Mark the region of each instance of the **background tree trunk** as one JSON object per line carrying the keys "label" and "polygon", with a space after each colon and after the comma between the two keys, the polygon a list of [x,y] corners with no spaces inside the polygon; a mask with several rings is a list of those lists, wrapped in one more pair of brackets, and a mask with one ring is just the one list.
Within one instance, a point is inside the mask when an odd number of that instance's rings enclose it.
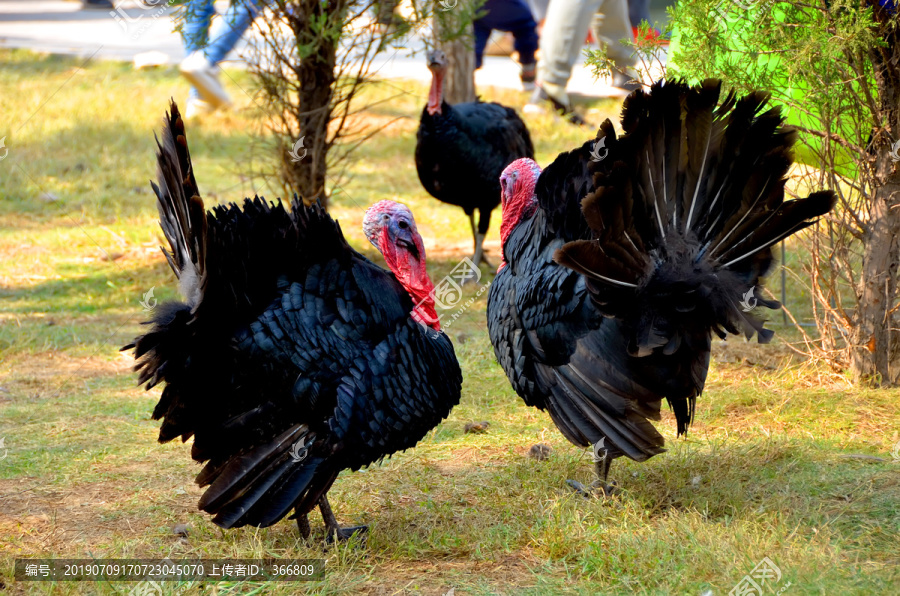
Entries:
{"label": "background tree trunk", "polygon": [[476,100],[474,77],[475,60],[474,55],[474,32],[471,23],[465,24],[465,34],[451,41],[443,41],[449,36],[444,32],[457,31],[461,24],[459,19],[469,19],[474,4],[473,0],[459,0],[459,4],[452,10],[436,13],[440,18],[435,18],[435,28],[438,46],[446,54],[448,61],[448,66],[444,81],[443,94],[445,100],[452,105]]}
{"label": "background tree trunk", "polygon": [[[290,120],[297,125],[295,143],[303,136],[303,148],[292,155],[293,146],[284,146],[282,155],[283,178],[291,189],[307,204],[312,204],[318,199],[327,210],[329,200],[325,190],[327,168],[328,136],[328,125],[332,118],[332,92],[335,81],[337,38],[331,38],[315,31],[311,23],[312,19],[322,18],[339,9],[315,0],[303,0],[289,22],[294,36],[300,45],[306,44],[317,49],[315,57],[299,60],[294,70],[298,82],[296,86],[297,98],[295,105],[289,106]],[[295,156],[304,156],[298,162]]]}
{"label": "background tree trunk", "polygon": [[898,262],[900,258],[900,182],[880,187],[875,193],[868,224],[859,294],[859,307],[857,332],[851,352],[851,366],[854,377],[859,380],[867,380],[885,386],[895,383],[899,371],[891,370],[892,343],[892,330],[897,327],[897,313],[890,312],[897,287]]}
{"label": "background tree trunk", "polygon": [[869,52],[879,100],[876,124],[883,125],[874,129],[871,149],[877,156],[873,164],[872,183],[874,188],[865,231],[862,269],[858,293],[858,322],[850,351],[851,371],[856,379],[887,386],[900,382],[900,371],[897,366],[900,361],[900,314],[894,306],[897,297],[900,262],[900,162],[895,161],[891,154],[896,139],[900,140],[900,31],[895,17],[882,8],[876,11],[876,19],[881,21],[886,46],[872,48]]}
{"label": "background tree trunk", "polygon": [[441,48],[445,53],[448,59],[448,67],[443,89],[445,100],[452,105],[460,103],[475,101],[476,97],[474,78],[474,64],[473,34],[454,41],[441,44]]}

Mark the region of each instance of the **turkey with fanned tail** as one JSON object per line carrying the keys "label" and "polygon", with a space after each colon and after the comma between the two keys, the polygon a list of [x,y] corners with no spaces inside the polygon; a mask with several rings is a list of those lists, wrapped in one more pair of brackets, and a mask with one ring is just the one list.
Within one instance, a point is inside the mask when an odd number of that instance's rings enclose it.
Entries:
{"label": "turkey with fanned tail", "polygon": [[273,525],[294,509],[301,534],[309,536],[308,512],[319,504],[330,537],[345,538],[366,527],[340,528],[325,496],[342,469],[356,470],[414,445],[447,416],[460,399],[461,373],[451,342],[438,326],[422,241],[409,208],[391,201],[378,202],[366,211],[363,227],[366,236],[384,256],[391,272],[382,269],[348,246],[338,225],[319,205],[307,206],[295,198],[290,208],[258,198],[205,210],[194,176],[181,115],[173,101],[158,147],[158,186],[154,184],[162,228],[171,250],[164,251],[186,302],[162,304],[156,310],[150,330],[125,348],[133,348],[140,383],[149,388],[162,381],[166,384],[152,417],[162,420],[159,442],[193,437],[192,458],[205,464],[196,481],[206,488],[198,506],[224,528]]}
{"label": "turkey with fanned tail", "polygon": [[773,267],[772,245],[813,223],[832,209],[835,199],[832,192],[818,192],[802,199],[784,201],[784,188],[796,133],[784,124],[778,108],[766,108],[768,95],[757,91],[739,99],[731,92],[722,99],[720,81],[708,80],[693,88],[681,82],[661,82],[627,97],[622,114],[623,135],[618,138],[608,119],[601,127],[595,140],[560,156],[542,172],[534,161],[523,158],[509,165],[501,176],[503,215],[501,230],[503,262],[489,293],[487,316],[493,349],[514,388],[527,404],[547,411],[563,435],[576,446],[593,446],[599,487],[609,493],[607,478],[611,460],[624,455],[639,462],[664,451],[664,439],[650,421],[660,419],[661,400],[667,400],[676,417],[678,434],[685,433],[693,418],[695,400],[703,391],[709,364],[711,335],[744,334],[766,344],[773,335],[748,305],[781,306],[760,296],[760,279]]}

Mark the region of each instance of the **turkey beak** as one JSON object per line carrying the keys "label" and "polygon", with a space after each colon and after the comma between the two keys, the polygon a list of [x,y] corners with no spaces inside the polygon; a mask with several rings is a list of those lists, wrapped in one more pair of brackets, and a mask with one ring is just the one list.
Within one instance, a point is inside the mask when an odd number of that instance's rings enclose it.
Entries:
{"label": "turkey beak", "polygon": [[501,199],[503,206],[512,198],[513,194],[514,185],[517,177],[514,171],[511,173],[502,175],[500,180],[501,186]]}
{"label": "turkey beak", "polygon": [[406,249],[417,261],[420,260],[420,255],[417,244],[416,244],[412,229],[407,223],[406,226],[400,225],[398,235],[397,233],[396,245],[400,248]]}
{"label": "turkey beak", "polygon": [[444,68],[445,65],[442,59],[437,52],[432,52],[427,55],[427,66],[429,70],[433,72],[440,71]]}

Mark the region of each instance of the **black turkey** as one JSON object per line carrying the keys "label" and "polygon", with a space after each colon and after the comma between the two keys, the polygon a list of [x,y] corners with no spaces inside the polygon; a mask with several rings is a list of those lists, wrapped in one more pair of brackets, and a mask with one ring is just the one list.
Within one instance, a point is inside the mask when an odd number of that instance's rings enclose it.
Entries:
{"label": "black turkey", "polygon": [[[447,66],[446,56],[439,49],[428,52],[428,65],[433,77],[428,102],[422,113],[418,131],[415,157],[418,176],[425,189],[433,196],[443,202],[461,207],[469,217],[474,239],[473,263],[477,266],[482,262],[491,266],[483,252],[484,237],[489,228],[491,213],[500,203],[500,190],[499,177],[505,167],[518,158],[534,158],[534,150],[528,130],[514,110],[496,103],[479,101],[450,105],[442,98],[443,81]],[[479,220],[476,226],[474,214],[476,208],[479,212]]]}
{"label": "black turkey", "polygon": [[345,538],[366,527],[339,528],[325,495],[342,469],[355,470],[413,446],[442,420],[460,399],[461,372],[450,341],[438,325],[422,241],[408,207],[383,200],[366,211],[363,231],[383,254],[391,272],[376,266],[348,245],[337,223],[318,205],[306,206],[295,197],[291,210],[258,198],[205,211],[193,172],[182,119],[173,101],[158,148],[158,186],[154,184],[162,227],[171,250],[165,253],[186,301],[159,305],[150,331],[125,348],[134,348],[139,382],[149,388],[162,381],[166,384],[152,417],[162,420],[159,442],[193,437],[192,458],[205,464],[196,481],[207,488],[198,504],[220,527],[271,526],[294,509],[302,535],[309,536],[307,513],[319,503],[330,536]]}
{"label": "black turkey", "polygon": [[771,245],[810,225],[834,206],[833,192],[817,192],[804,199],[782,201],[796,133],[784,124],[777,108],[765,109],[768,95],[754,92],[736,101],[733,92],[720,101],[720,81],[707,80],[697,88],[674,82],[657,82],[648,94],[637,90],[626,100],[622,116],[623,136],[618,139],[608,119],[593,142],[559,156],[544,172],[531,160],[516,161],[503,172],[502,268],[490,288],[486,318],[495,353],[513,386],[527,404],[547,411],[563,435],[576,446],[593,446],[600,489],[610,490],[606,482],[611,460],[624,455],[640,462],[663,451],[664,439],[650,421],[660,419],[661,400],[667,400],[676,417],[678,434],[685,432],[693,418],[695,400],[703,390],[708,369],[712,334],[756,334],[763,344],[773,336],[751,306],[779,307],[759,296],[760,279],[773,265]]}

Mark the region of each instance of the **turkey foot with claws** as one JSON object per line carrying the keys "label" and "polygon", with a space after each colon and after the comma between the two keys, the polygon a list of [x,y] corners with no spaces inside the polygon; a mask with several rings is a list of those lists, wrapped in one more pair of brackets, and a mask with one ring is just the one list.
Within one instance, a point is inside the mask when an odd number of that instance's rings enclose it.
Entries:
{"label": "turkey foot with claws", "polygon": [[598,479],[588,487],[578,481],[569,479],[566,482],[570,488],[587,498],[597,496],[601,493],[606,497],[613,496],[619,492],[618,485],[615,481],[609,482],[607,480],[609,469],[613,458],[608,456],[600,460],[595,462],[595,469]]}
{"label": "turkey foot with claws", "polygon": [[326,525],[326,544],[332,544],[335,540],[344,541],[349,540],[353,535],[357,533],[361,536],[365,535],[368,530],[368,526],[364,525],[344,527],[339,525],[334,515],[326,496],[324,494],[319,501],[319,507],[324,521]]}
{"label": "turkey foot with claws", "polygon": [[[326,543],[331,544],[335,541],[335,537],[340,541],[344,541],[348,540],[356,533],[362,535],[367,532],[368,526],[362,525],[358,526],[342,527],[337,522],[326,496],[323,495],[318,502],[319,508],[326,526]],[[308,516],[308,514],[300,513],[298,509],[295,514],[299,531],[301,536],[304,540],[308,540],[311,535],[311,531]]]}

